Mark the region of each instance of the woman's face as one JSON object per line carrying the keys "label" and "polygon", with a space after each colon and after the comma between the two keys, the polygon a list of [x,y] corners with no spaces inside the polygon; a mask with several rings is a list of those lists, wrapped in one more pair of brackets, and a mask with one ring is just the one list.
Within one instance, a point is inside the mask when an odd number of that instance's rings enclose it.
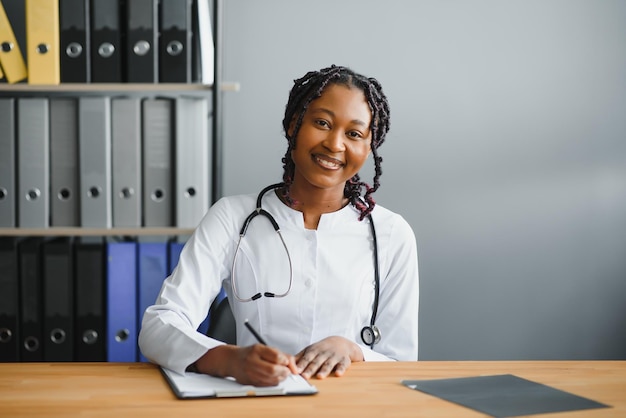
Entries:
{"label": "woman's face", "polygon": [[300,129],[297,135],[295,147],[291,153],[295,166],[294,186],[314,187],[324,189],[337,189],[338,192],[343,193],[345,182],[357,174],[367,159],[370,152],[371,135],[370,126],[372,115],[364,94],[360,89],[337,84],[327,86],[320,97],[311,102],[304,115]]}

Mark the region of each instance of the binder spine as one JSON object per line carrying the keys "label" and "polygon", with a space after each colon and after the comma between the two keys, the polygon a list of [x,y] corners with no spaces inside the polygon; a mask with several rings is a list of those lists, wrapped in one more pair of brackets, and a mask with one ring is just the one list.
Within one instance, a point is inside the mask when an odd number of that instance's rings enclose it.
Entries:
{"label": "binder spine", "polygon": [[73,98],[50,98],[50,198],[51,226],[80,226],[79,213],[80,209],[78,197],[79,193],[78,152],[78,101]]}
{"label": "binder spine", "polygon": [[19,195],[18,204],[18,227],[43,228],[49,227],[49,104],[47,98],[19,98],[18,103],[18,188]]}
{"label": "binder spine", "polygon": [[160,82],[173,83],[190,83],[192,75],[192,67],[191,0],[161,0],[160,22],[159,55],[160,75]]}
{"label": "binder spine", "polygon": [[187,228],[195,228],[209,208],[209,186],[210,182],[209,157],[208,100],[201,98],[178,97],[176,101],[176,150],[175,154],[176,160],[175,168],[176,176],[176,226]]}
{"label": "binder spine", "polygon": [[[154,304],[164,280],[167,276],[168,258],[167,242],[140,242],[138,245],[138,267],[137,286],[138,306],[137,327],[140,329],[144,312],[150,306]],[[148,360],[140,352],[139,360],[144,362]]]}
{"label": "binder spine", "polygon": [[11,228],[16,226],[16,168],[15,158],[16,154],[15,101],[13,98],[0,98],[0,204],[0,227],[6,227]]}
{"label": "binder spine", "polygon": [[144,137],[143,152],[143,179],[144,183],[143,192],[144,226],[172,226],[173,222],[172,161],[172,143],[173,137],[172,116],[172,102],[168,99],[145,99],[143,103],[143,133]]}
{"label": "binder spine", "polygon": [[113,227],[138,227],[142,226],[141,209],[142,195],[141,172],[141,103],[139,98],[113,98],[111,102],[112,112],[112,185]]}
{"label": "binder spine", "polygon": [[90,20],[89,16],[90,0],[59,0],[60,38],[60,58],[61,82],[88,83],[91,81],[90,30]]}
{"label": "binder spine", "polygon": [[26,0],[26,17],[28,69],[28,84],[60,84],[59,15],[58,0]]}
{"label": "binder spine", "polygon": [[21,242],[19,248],[20,307],[20,332],[21,338],[20,357],[23,362],[43,361],[43,343],[42,339],[43,333],[42,291],[41,270],[41,250],[40,246],[43,241],[41,237],[33,237]]}
{"label": "binder spine", "polygon": [[74,343],[74,323],[73,319],[74,293],[72,242],[70,237],[63,237],[46,242],[43,247],[43,282],[44,318],[43,322],[44,350],[44,361],[73,361],[74,357],[73,347]]}
{"label": "binder spine", "polygon": [[79,150],[80,172],[80,210],[82,226],[91,227],[110,228],[112,224],[111,185],[111,130],[110,97],[80,97],[79,102]]}
{"label": "binder spine", "polygon": [[107,362],[137,362],[137,285],[137,244],[133,242],[112,242],[107,244],[107,335],[106,342]]}
{"label": "binder spine", "polygon": [[21,50],[10,22],[2,2],[0,2],[0,67],[4,69],[3,73],[0,76],[4,75],[9,83],[15,83],[27,78],[27,71]]}
{"label": "binder spine", "polygon": [[0,331],[0,362],[14,362],[19,361],[19,292],[19,276],[17,244],[17,238],[11,237],[0,237],[0,290]]}
{"label": "binder spine", "polygon": [[120,22],[120,11],[119,2],[108,0],[91,0],[91,60],[92,82],[122,82],[122,64]]}
{"label": "binder spine", "polygon": [[106,320],[105,316],[106,296],[105,269],[106,263],[105,258],[104,245],[101,240],[94,242],[90,240],[83,242],[77,242],[75,249],[75,272],[76,276],[75,283],[76,300],[75,307],[75,319],[76,323],[75,340],[75,361],[106,361],[106,340],[105,328]]}
{"label": "binder spine", "polygon": [[156,0],[134,0],[126,3],[127,9],[126,54],[127,82],[140,82],[153,83],[158,82],[158,63],[157,59],[158,53],[158,8]]}

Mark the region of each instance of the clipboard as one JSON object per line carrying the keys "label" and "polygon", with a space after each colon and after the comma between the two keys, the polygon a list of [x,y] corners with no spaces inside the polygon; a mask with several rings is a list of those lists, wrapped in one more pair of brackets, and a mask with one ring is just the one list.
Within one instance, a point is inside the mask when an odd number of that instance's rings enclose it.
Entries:
{"label": "clipboard", "polygon": [[239,397],[284,396],[312,395],[318,393],[317,388],[309,383],[306,379],[299,375],[293,375],[283,381],[278,386],[260,387],[240,384],[231,378],[221,378],[193,372],[187,372],[181,374],[165,368],[160,367],[160,369],[170,387],[178,399],[218,398]]}

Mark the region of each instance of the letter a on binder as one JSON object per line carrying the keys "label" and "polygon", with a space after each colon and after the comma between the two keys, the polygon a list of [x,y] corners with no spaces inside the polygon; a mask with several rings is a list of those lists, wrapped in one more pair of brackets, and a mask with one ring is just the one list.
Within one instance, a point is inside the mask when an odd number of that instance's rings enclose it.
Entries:
{"label": "letter a on binder", "polygon": [[16,39],[12,27],[1,1],[0,4],[0,66],[4,70],[0,72],[0,79],[3,71],[8,83],[14,83],[19,82],[27,77],[27,72],[23,57]]}
{"label": "letter a on binder", "polygon": [[28,67],[28,84],[60,84],[59,28],[59,13],[58,0],[26,0],[26,36]]}

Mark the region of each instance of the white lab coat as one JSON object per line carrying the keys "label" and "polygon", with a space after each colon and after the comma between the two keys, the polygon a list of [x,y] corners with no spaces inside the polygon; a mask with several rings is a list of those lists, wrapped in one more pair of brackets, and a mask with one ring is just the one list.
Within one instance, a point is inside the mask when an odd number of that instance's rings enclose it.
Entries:
{"label": "white lab coat", "polygon": [[[294,355],[307,346],[329,336],[342,336],[360,345],[366,361],[379,360],[417,360],[419,287],[416,241],[412,229],[402,217],[378,205],[372,212],[377,236],[380,276],[380,297],[376,322],[383,338],[372,350],[361,341],[361,329],[370,323],[375,291],[373,241],[368,219],[358,222],[358,213],[350,204],[338,211],[322,215],[317,230],[305,229],[302,213],[288,207],[280,201],[274,192],[270,191],[263,198],[262,207],[275,217],[288,249],[293,269],[293,281],[288,295],[282,298],[263,297],[252,302],[240,302],[234,297],[231,285],[234,254],[244,220],[256,207],[256,196],[246,195],[223,198],[213,205],[183,249],[177,267],[165,281],[155,304],[144,313],[139,339],[140,350],[149,360],[180,373],[208,350],[223,343],[197,332],[197,328],[204,319],[211,303],[223,286],[227,293],[237,324],[237,344],[246,346],[257,342],[243,324],[247,318],[269,344]],[[265,217],[257,216],[251,223],[242,241],[237,259],[235,278],[239,296],[243,298],[268,291],[278,294],[285,292],[290,282],[289,258],[276,232]]]}

